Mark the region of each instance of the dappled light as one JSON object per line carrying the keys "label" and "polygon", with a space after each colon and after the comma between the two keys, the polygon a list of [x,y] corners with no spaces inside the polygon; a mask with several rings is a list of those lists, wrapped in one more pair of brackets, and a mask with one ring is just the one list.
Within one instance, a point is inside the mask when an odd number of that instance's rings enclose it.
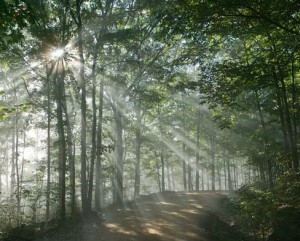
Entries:
{"label": "dappled light", "polygon": [[221,199],[227,196],[223,194],[210,193],[207,198],[207,193],[184,193],[166,192],[168,193],[156,194],[152,194],[147,196],[143,196],[135,202],[135,206],[128,210],[120,211],[115,213],[111,213],[104,226],[99,230],[106,238],[106,240],[116,239],[117,240],[140,240],[142,236],[146,240],[174,240],[181,241],[198,240],[206,237],[204,233],[200,235],[199,230],[200,229],[199,224],[200,213],[203,211],[214,210],[222,217],[226,217],[225,211],[220,203]]}

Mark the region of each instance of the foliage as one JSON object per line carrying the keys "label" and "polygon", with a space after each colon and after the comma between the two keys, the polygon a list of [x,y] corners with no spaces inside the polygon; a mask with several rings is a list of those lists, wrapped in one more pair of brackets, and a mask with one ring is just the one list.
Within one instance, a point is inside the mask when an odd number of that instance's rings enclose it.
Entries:
{"label": "foliage", "polygon": [[1,21],[0,28],[0,48],[5,50],[10,47],[10,45],[20,42],[24,38],[22,30],[28,26],[29,22],[33,22],[33,17],[25,1],[18,0],[12,1],[8,0],[4,0],[0,2],[0,17]]}
{"label": "foliage", "polygon": [[246,233],[251,237],[258,240],[281,241],[286,241],[299,240],[300,236],[299,226],[300,224],[300,177],[299,173],[291,172],[287,172],[278,178],[275,186],[271,189],[267,189],[263,183],[259,182],[242,187],[238,192],[239,196],[236,207],[238,221],[244,233]]}
{"label": "foliage", "polygon": [[1,241],[30,241],[34,240],[36,233],[35,229],[33,225],[25,225],[23,224],[16,227],[5,230],[0,237]]}

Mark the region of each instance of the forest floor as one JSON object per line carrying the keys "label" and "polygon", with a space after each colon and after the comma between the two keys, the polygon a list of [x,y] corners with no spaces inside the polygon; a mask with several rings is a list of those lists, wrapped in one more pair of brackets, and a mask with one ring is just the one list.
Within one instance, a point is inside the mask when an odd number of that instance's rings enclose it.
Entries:
{"label": "forest floor", "polygon": [[101,224],[91,221],[83,223],[72,233],[70,239],[63,238],[64,241],[72,240],[81,241],[228,241],[240,241],[242,240],[236,232],[231,229],[232,216],[225,204],[229,194],[217,192],[192,192],[188,193],[180,192],[163,192],[165,193],[154,194],[143,196],[134,202],[127,203],[125,209],[119,210],[111,208],[104,211],[104,219]]}

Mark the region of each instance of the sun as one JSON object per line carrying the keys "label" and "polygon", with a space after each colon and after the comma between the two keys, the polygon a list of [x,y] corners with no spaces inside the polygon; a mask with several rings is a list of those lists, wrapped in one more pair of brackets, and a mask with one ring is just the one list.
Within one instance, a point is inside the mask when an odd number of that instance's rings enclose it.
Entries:
{"label": "sun", "polygon": [[59,48],[52,50],[50,54],[52,60],[59,60],[64,58],[66,52],[64,48]]}

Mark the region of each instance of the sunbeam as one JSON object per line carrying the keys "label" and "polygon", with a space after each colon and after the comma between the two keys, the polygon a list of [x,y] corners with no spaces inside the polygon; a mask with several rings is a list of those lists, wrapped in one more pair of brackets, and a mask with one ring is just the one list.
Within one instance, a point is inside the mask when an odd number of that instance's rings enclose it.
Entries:
{"label": "sunbeam", "polygon": [[59,60],[63,59],[66,53],[66,50],[63,48],[59,48],[52,50],[50,55],[52,60],[56,61]]}

